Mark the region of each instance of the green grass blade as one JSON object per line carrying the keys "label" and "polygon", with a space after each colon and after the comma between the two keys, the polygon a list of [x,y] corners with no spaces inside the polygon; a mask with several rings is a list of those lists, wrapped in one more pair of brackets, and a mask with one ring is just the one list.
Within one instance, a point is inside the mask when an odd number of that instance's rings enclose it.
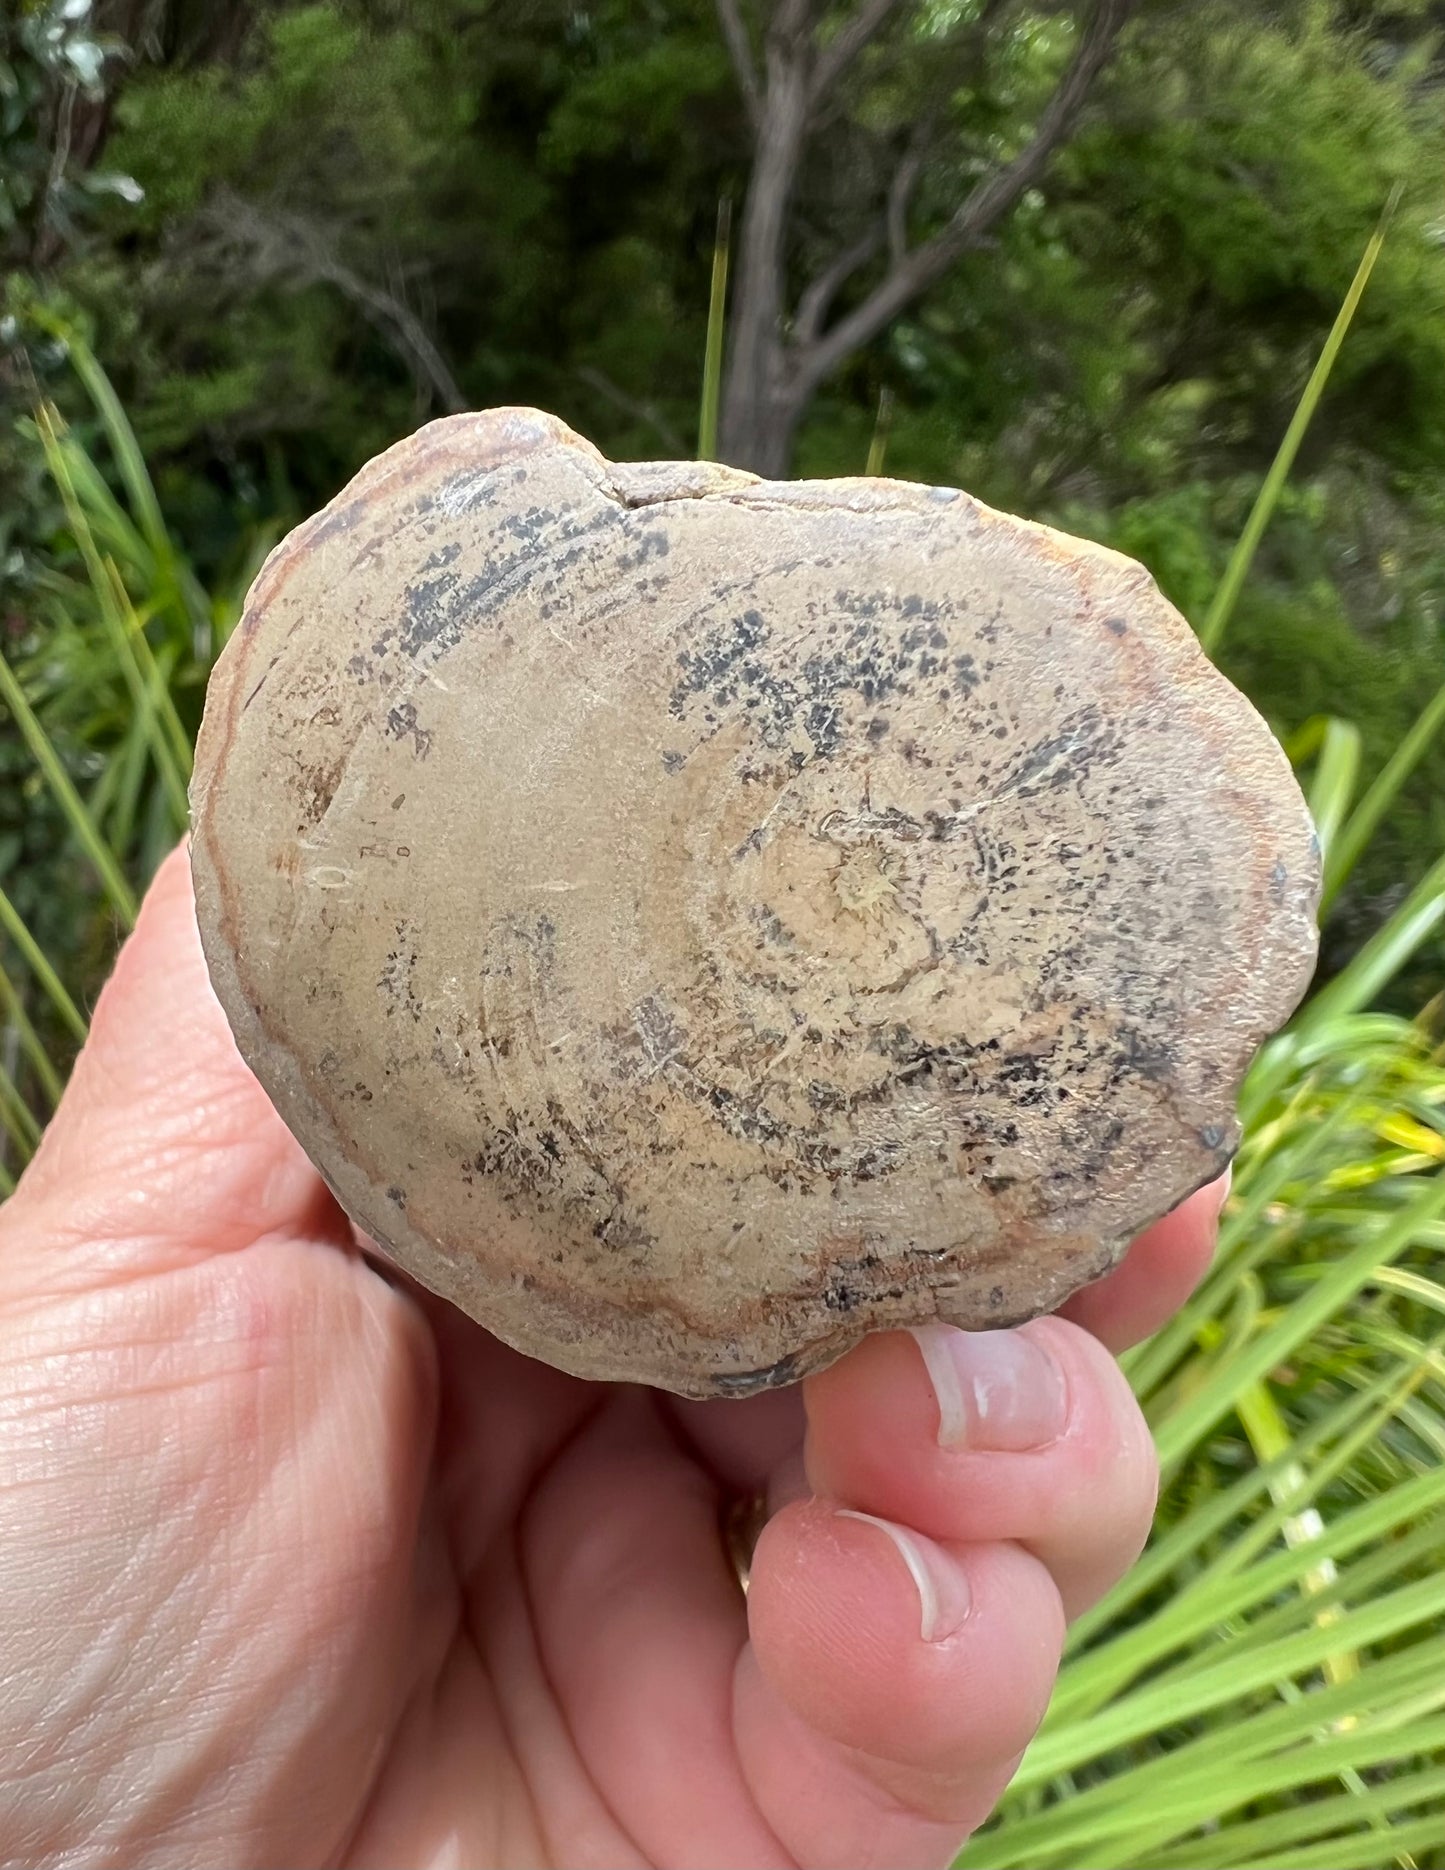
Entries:
{"label": "green grass blade", "polygon": [[699,422],[698,455],[701,460],[716,460],[722,376],[725,312],[731,236],[731,201],[725,197],[719,204],[712,267]]}
{"label": "green grass blade", "polygon": [[1333,1840],[1301,1849],[1286,1848],[1270,1857],[1253,1859],[1254,1870],[1377,1870],[1381,1867],[1391,1870],[1438,1870],[1439,1856],[1421,1859],[1417,1865],[1412,1852],[1437,1847],[1445,1827],[1445,1813],[1438,1812],[1403,1823],[1392,1823],[1386,1837],[1364,1835]]}
{"label": "green grass blade", "polygon": [[[115,824],[115,811],[121,775],[120,768],[123,754],[135,739],[136,715],[133,710],[119,746],[108,751],[100,771],[86,796],[87,810],[115,852],[126,852],[129,848],[128,840],[118,834]],[[141,753],[143,760],[148,750],[142,744]]]}
{"label": "green grass blade", "polygon": [[1353,724],[1331,717],[1325,722],[1314,772],[1307,790],[1307,800],[1325,858],[1326,865],[1355,793],[1361,756],[1362,736]]}
{"label": "green grass blade", "polygon": [[[1275,1504],[1284,1514],[1281,1530],[1290,1551],[1317,1549],[1325,1534],[1325,1525],[1309,1498],[1309,1479],[1301,1463],[1291,1461],[1269,1487]],[[1275,1462],[1290,1455],[1291,1433],[1266,1379],[1262,1379],[1242,1393],[1237,1406],[1239,1420],[1258,1459]],[[1297,1587],[1318,1597],[1330,1592],[1338,1576],[1333,1556],[1326,1554],[1305,1566]],[[1342,1681],[1359,1673],[1359,1655],[1343,1642],[1326,1656],[1321,1667],[1331,1681]],[[1314,1617],[1322,1631],[1339,1624],[1342,1612],[1334,1601],[1320,1605]],[[1384,1496],[1397,1507],[1402,1489]]]}
{"label": "green grass blade", "polygon": [[64,333],[69,358],[101,418],[136,522],[158,563],[167,565],[173,553],[154,487],[134,433],[111,383],[88,346],[69,328]]}
{"label": "green grass blade", "polygon": [[1383,1288],[1399,1291],[1445,1314],[1445,1289],[1434,1285],[1419,1275],[1394,1267],[1381,1269],[1374,1282]]}
{"label": "green grass blade", "polygon": [[[1206,1710],[1195,1694],[1199,1672],[1245,1668],[1266,1649],[1277,1660],[1281,1644],[1254,1640],[1251,1630],[1219,1625],[1210,1631],[1208,1640],[1163,1677],[1150,1676],[1142,1686],[1118,1697],[1106,1713],[1065,1719],[1052,1709],[1020,1775],[1021,1788],[1052,1779],[1063,1768],[1075,1769],[1119,1746],[1121,1737],[1106,1722],[1132,1718],[1129,1712],[1142,1697],[1169,1710],[1157,1731],[1142,1727],[1136,1735],[1152,1748],[1166,1729],[1188,1730]],[[1190,1770],[1208,1777],[1219,1760],[1266,1752],[1295,1738],[1301,1725],[1289,1705],[1270,1699],[1288,1676],[1319,1674],[1323,1650],[1317,1629],[1284,1632],[1295,1645],[1292,1653],[1301,1660],[1271,1678],[1268,1666],[1257,1679],[1238,1676],[1239,1721],[1247,1721],[1247,1734],[1236,1740],[1228,1723],[1199,1725],[1192,1737],[1174,1740],[1171,1771],[1177,1780]],[[1406,1724],[1422,1711],[1407,1705],[1409,1696],[1425,1694],[1429,1711],[1445,1706],[1445,1679],[1438,1668],[1431,1670],[1424,1645],[1371,1656],[1358,1676],[1339,1682],[1325,1682],[1311,1691],[1309,1728],[1355,1722]],[[1418,1545],[1438,1562],[1445,1544],[1445,1529],[1438,1514]],[[1134,1791],[1128,1784],[1098,1785],[1095,1802],[1130,1801]],[[1428,1595],[1416,1601],[1419,1627],[1427,1629],[1435,1615],[1435,1599]],[[1210,1705],[1227,1708],[1231,1699],[1221,1674],[1211,1674],[1210,1696],[1218,1686],[1220,1699]],[[1369,1633],[1361,1624],[1351,1633],[1363,1649]],[[1157,1757],[1136,1768],[1142,1776],[1153,1772]],[[1261,1688],[1267,1698],[1251,1710],[1251,1700]],[[1412,1614],[1400,1625],[1405,1631],[1417,1627]],[[1418,1582],[1440,1585],[1438,1576]]]}
{"label": "green grass blade", "polygon": [[91,530],[109,551],[119,554],[132,568],[142,588],[156,588],[163,575],[148,541],[112,493],[99,470],[84,449],[67,433],[59,433],[58,438],[79,506],[86,514]]}
{"label": "green grass blade", "polygon": [[0,926],[9,936],[62,1019],[80,1042],[84,1042],[87,1032],[87,1025],[50,963],[31,934],[4,889],[0,886]]}
{"label": "green grass blade", "polygon": [[[1238,1614],[1259,1591],[1288,1588],[1299,1569],[1285,1553],[1259,1558],[1277,1540],[1290,1516],[1313,1503],[1369,1443],[1381,1435],[1427,1373],[1428,1360],[1438,1352],[1439,1339],[1410,1360],[1403,1372],[1387,1372],[1342,1403],[1287,1453],[1249,1472],[1202,1506],[1191,1510],[1149,1547],[1141,1561],[1102,1603],[1077,1621],[1070,1636],[1070,1652],[1170,1580],[1234,1522],[1235,1530],[1223,1552],[1213,1552],[1207,1575],[1182,1592],[1176,1590],[1155,1614],[1097,1645],[1066,1669],[1054,1700],[1050,1720],[1082,1719],[1136,1677],[1225,1618]],[[1331,1556],[1342,1556],[1357,1541],[1387,1533],[1398,1507],[1392,1492],[1330,1528]],[[1280,1484],[1293,1464],[1304,1468],[1305,1479],[1297,1494],[1282,1496]],[[1243,1525],[1238,1522],[1265,1490],[1272,1496],[1271,1509]],[[1404,1511],[1416,1511],[1426,1488],[1405,1496]],[[1249,1583],[1243,1590],[1235,1580],[1249,1566]]]}
{"label": "green grass blade", "polygon": [[4,968],[0,964],[0,1014],[17,1032],[21,1048],[40,1082],[52,1108],[60,1101],[63,1089],[62,1081],[38,1036],[26,1010],[21,993]]}
{"label": "green grass blade", "polygon": [[[1045,1860],[1077,1869],[1083,1849],[1105,1838],[1138,1835],[1156,1811],[1170,1805],[1174,1814],[1164,1836],[1177,1837],[1236,1808],[1248,1798],[1304,1788],[1340,1773],[1439,1748],[1445,1741],[1445,1720],[1437,1716],[1444,1694],[1433,1644],[1427,1636],[1375,1665],[1363,1681],[1318,1690],[1239,1717],[1144,1763],[1130,1776],[1115,1776],[1077,1793],[1065,1806],[1045,1809],[986,1834],[962,1859],[970,1870],[1037,1870]],[[1093,1751],[1073,1745],[1067,1751],[1077,1764],[1108,1752],[1115,1730],[1167,1732],[1202,1712],[1206,1699],[1221,1707],[1232,1698],[1219,1681],[1220,1665],[1200,1664],[1198,1694],[1169,1706],[1145,1695],[1101,1717],[1088,1730],[1100,1743]],[[1027,1755],[1016,1784],[1058,1777],[1054,1761],[1065,1752],[1041,1736]],[[1241,1675],[1241,1688],[1271,1688],[1268,1657],[1224,1662]],[[1390,1703],[1405,1703],[1427,1683],[1427,1711],[1410,1704],[1407,1723],[1393,1718]],[[1394,1620],[1371,1605],[1362,1614],[1373,1628]],[[1429,1603],[1434,1579],[1412,1588],[1416,1603]],[[1346,1725],[1359,1704],[1359,1719]],[[1277,1679],[1289,1680],[1287,1666]]]}
{"label": "green grass blade", "polygon": [[1312,1289],[1304,1291],[1286,1313],[1228,1362],[1212,1370],[1190,1397],[1156,1426],[1155,1433],[1162,1467],[1167,1471],[1234,1409],[1241,1395],[1286,1359],[1333,1315],[1381,1265],[1388,1265],[1413,1242],[1420,1226],[1445,1214],[1445,1172],[1429,1178],[1425,1191],[1376,1236],[1372,1234],[1341,1259],[1321,1270]]}
{"label": "green grass blade", "polygon": [[0,1125],[16,1144],[23,1160],[28,1160],[40,1138],[41,1128],[4,1063],[0,1060]]}
{"label": "green grass blade", "polygon": [[[1201,1588],[1190,1637],[1216,1643],[1220,1631],[1238,1628],[1234,1642],[1251,1647],[1309,1629],[1317,1609],[1333,1609],[1353,1596],[1365,1599],[1417,1563],[1428,1569],[1445,1545],[1445,1483],[1435,1467],[1383,1492],[1377,1500],[1329,1526],[1323,1524],[1306,1547],[1290,1543],[1247,1571]],[[1320,1624],[1320,1641],[1309,1668],[1340,1686],[1352,1677],[1348,1673],[1332,1674],[1327,1663],[1339,1634]],[[1150,1674],[1151,1686],[1173,1677],[1183,1690],[1195,1657],[1182,1655],[1169,1669]],[[1315,1584],[1307,1601],[1298,1592],[1313,1570],[1329,1569],[1328,1579]],[[1351,1559],[1347,1576],[1341,1576],[1336,1560]]]}
{"label": "green grass blade", "polygon": [[[1395,1819],[1410,1807],[1430,1801],[1445,1801],[1445,1772],[1445,1768],[1392,1780],[1359,1793],[1341,1794],[1304,1804],[1292,1803],[1287,1810],[1230,1826],[1227,1831],[1158,1851],[1151,1861],[1151,1870],[1230,1870],[1237,1865],[1253,1865],[1271,1861],[1259,1853],[1289,1851],[1302,1843],[1380,1818]],[[1366,1843],[1366,1833],[1357,1832],[1360,1844]],[[1438,1812],[1432,1822],[1442,1825]]]}
{"label": "green grass blade", "polygon": [[157,731],[152,738],[152,750],[179,829],[187,820],[186,788],[182,773],[188,763],[177,761],[176,742],[186,742],[172,701],[158,673],[149,645],[140,629],[126,627],[135,620],[119,578],[100,556],[84,512],[80,505],[60,440],[56,416],[45,406],[36,415],[48,466],[60,493],[69,524],[84,558],[100,613],[135,709],[143,709],[148,689],[154,695],[160,717],[173,725],[168,733]]}
{"label": "green grass blade", "polygon": [[106,560],[103,565],[112,601],[134,650],[144,683],[144,696],[154,705],[147,711],[159,719],[170,749],[166,770],[175,775],[179,801],[179,823],[187,822],[188,811],[185,795],[185,781],[192,771],[193,749],[176,709],[169,680],[161,667],[131,604],[123,582],[113,562]]}
{"label": "green grass blade", "polygon": [[894,398],[892,390],[886,386],[880,390],[877,414],[864,472],[871,477],[882,476],[886,452],[892,425]]}
{"label": "green grass blade", "polygon": [[1281,744],[1290,764],[1298,770],[1315,757],[1322,745],[1331,717],[1316,715],[1310,717],[1290,734],[1286,735]]}
{"label": "green grass blade", "polygon": [[1140,1398],[1148,1400],[1182,1358],[1194,1349],[1199,1318],[1217,1308],[1218,1294],[1232,1285],[1251,1263],[1278,1249],[1281,1235],[1265,1224],[1265,1216],[1292,1180],[1315,1171],[1317,1165],[1325,1162],[1354,1118],[1350,1105],[1340,1104],[1324,1121],[1310,1124],[1301,1143],[1288,1150],[1279,1150],[1259,1173],[1239,1177],[1221,1227],[1215,1264],[1190,1307],[1184,1308],[1157,1333],[1122,1360],[1126,1372]]}
{"label": "green grass blade", "polygon": [[1236,1106],[1245,1134],[1238,1161],[1241,1166],[1273,1148],[1267,1110],[1291,1085],[1320,1066],[1331,1068],[1340,1059],[1349,1059],[1353,1080],[1365,1073],[1381,1069],[1394,1074],[1406,1060],[1418,1060],[1425,1048],[1420,1026],[1397,1015],[1365,1011],[1327,1011],[1323,1018],[1312,1016],[1309,1002],[1299,1018],[1311,1021],[1303,1031],[1297,1023],[1262,1047],[1248,1073]]}
{"label": "green grass blade", "polygon": [[1445,684],[1442,684],[1400,743],[1353,812],[1333,839],[1325,841],[1324,880],[1320,915],[1328,911],[1400,790],[1445,724]]}
{"label": "green grass blade", "polygon": [[15,720],[76,838],[95,869],[109,900],[128,928],[135,924],[137,902],[112,852],[100,834],[39,720],[35,715],[8,661],[0,654],[0,699]]}
{"label": "green grass blade", "polygon": [[152,788],[141,823],[137,855],[138,875],[143,887],[147,887],[165,858],[176,845],[179,832],[184,829],[184,824],[178,825],[171,805],[162,791]]}
{"label": "green grass blade", "polygon": [[[1090,1643],[1130,1607],[1166,1583],[1180,1567],[1251,1508],[1286,1462],[1280,1461],[1250,1470],[1211,1499],[1182,1516],[1172,1528],[1154,1539],[1136,1565],[1105,1599],[1077,1619],[1069,1633],[1069,1653]],[[1075,1717],[1079,1709],[1115,1692],[1138,1671],[1135,1653],[1122,1654],[1120,1642],[1100,1643],[1065,1671],[1052,1704],[1056,1718]],[[1392,1387],[1393,1378],[1383,1377],[1342,1406],[1343,1427],[1350,1428],[1364,1415],[1367,1434],[1378,1433],[1394,1412],[1393,1394],[1383,1407],[1370,1408]],[[1232,1546],[1242,1565],[1273,1539],[1275,1529],[1266,1515]],[[1184,1596],[1176,1594],[1151,1621],[1156,1631],[1161,1618],[1179,1626],[1192,1612]],[[1329,1436],[1331,1423],[1318,1426],[1297,1452],[1300,1460],[1313,1460]],[[1311,1476],[1321,1482],[1330,1476],[1323,1461]]]}
{"label": "green grass blade", "polygon": [[1200,631],[1200,643],[1210,655],[1217,652],[1260,541],[1268,525],[1380,253],[1398,198],[1398,189],[1389,200],[1366,247],[1353,280],[1230,559]]}
{"label": "green grass blade", "polygon": [[1346,967],[1308,1002],[1294,1024],[1296,1034],[1310,1034],[1331,1018],[1367,1007],[1445,917],[1445,856],[1440,857],[1387,923],[1358,950]]}
{"label": "green grass blade", "polygon": [[[1445,1695],[1432,1660],[1428,1615],[1414,1626],[1427,1634],[1377,1663],[1360,1681],[1282,1696],[1252,1713],[1242,1695],[1235,1718],[1155,1755],[1136,1769],[1131,1782],[1118,1777],[1098,1782],[1076,1795],[1065,1809],[1046,1810],[994,1833],[999,1843],[977,1855],[981,1870],[1034,1863],[1046,1849],[1073,1868],[1086,1841],[1140,1830],[1166,1802],[1175,1812],[1167,1837],[1185,1835],[1202,1819],[1217,1818],[1250,1796],[1301,1788],[1336,1774],[1420,1752],[1445,1740],[1445,1722],[1437,1714]],[[1100,1734],[1153,1721],[1153,1735],[1174,1731],[1203,1712],[1204,1698],[1226,1708],[1232,1697],[1221,1692],[1216,1670],[1201,1662],[1202,1695],[1165,1708],[1156,1699],[1143,1712],[1131,1703],[1098,1719]],[[1267,1658],[1256,1670],[1231,1657],[1224,1667],[1239,1668],[1253,1688],[1267,1693],[1291,1677],[1287,1668],[1270,1681]],[[1050,1747],[1042,1736],[1030,1751],[1018,1778],[1025,1783],[1045,1777]],[[1075,1748],[1079,1766],[1110,1751],[1110,1742],[1090,1752]],[[1236,1797],[1247,1769],[1255,1782],[1250,1793]],[[1395,1718],[1391,1702],[1408,1706],[1406,1719]],[[1414,1588],[1417,1602],[1429,1602],[1430,1590]]]}
{"label": "green grass blade", "polygon": [[121,742],[111,753],[104,777],[108,782],[108,830],[116,848],[130,852],[133,848],[142,789],[149,769],[154,718],[148,694],[140,708],[134,710]]}
{"label": "green grass blade", "polygon": [[[1250,1641],[1306,1623],[1316,1611],[1333,1608],[1347,1591],[1363,1590],[1368,1579],[1384,1578],[1408,1564],[1417,1547],[1407,1544],[1415,1536],[1428,1559],[1444,1544],[1438,1524],[1415,1534],[1398,1532],[1412,1513],[1438,1514],[1445,1500],[1434,1472],[1406,1482],[1321,1530],[1307,1552],[1291,1544],[1250,1565],[1244,1561],[1272,1542],[1289,1512],[1277,1502],[1237,1567],[1210,1566],[1145,1620],[1124,1628],[1067,1669],[1044,1731],[1087,1720],[1134,1681],[1147,1676],[1151,1682],[1192,1664],[1187,1660],[1162,1673],[1160,1665],[1187,1653],[1192,1644],[1213,1645],[1220,1633],[1251,1613]],[[1302,1608],[1296,1592],[1311,1570],[1346,1562],[1374,1539],[1390,1539],[1389,1547],[1352,1562],[1348,1581],[1333,1576],[1316,1587],[1318,1596]],[[1341,1685],[1353,1675],[1329,1670],[1331,1640],[1321,1642],[1320,1666],[1329,1680]],[[1272,1593],[1283,1595],[1275,1610],[1260,1613]],[[1307,1484],[1298,1505],[1322,1490]]]}
{"label": "green grass blade", "polygon": [[81,502],[98,531],[121,553],[146,588],[191,632],[203,629],[209,634],[211,600],[171,541],[141,449],[113,387],[91,349],[64,319],[37,309],[36,318],[65,344],[67,355],[100,416],[134,519],[118,505],[97,469],[77,446],[72,466]]}
{"label": "green grass blade", "polygon": [[[1208,1824],[1219,1804],[1218,1788],[1205,1788],[1202,1799],[1197,1792],[1187,1806],[1172,1808],[1162,1800],[1158,1821],[1114,1836],[1105,1851],[1080,1854],[1071,1860],[1071,1870],[1114,1870],[1121,1863],[1146,1865],[1155,1870],[1161,1845]],[[1409,1795],[1401,1787],[1385,1786],[1372,1802],[1367,1793],[1363,1800],[1337,1796],[1324,1802],[1330,1809],[1329,1823],[1318,1822],[1319,1803],[1300,1800],[1292,1804],[1292,1813],[1306,1838],[1351,1823],[1362,1827],[1410,1803]],[[1365,1856],[1346,1857],[1345,1862],[1377,1863],[1394,1848],[1377,1829],[1371,1842],[1370,1832],[1356,1829],[1350,1838],[1336,1837],[1330,1845],[1319,1847],[1336,1851],[1346,1847]],[[1284,1777],[1286,1793],[1304,1789],[1286,1774],[1259,1774],[1245,1779],[1246,1786],[1272,1791],[1277,1778]],[[1244,1801],[1235,1799],[1233,1783],[1229,1790],[1231,1810]],[[1210,1863],[1210,1870],[1226,1870],[1218,1856]],[[1292,1855],[1284,1860],[1290,1865],[1309,1859]],[[1231,1841],[1237,1828],[1231,1824],[1223,1835]],[[1357,1777],[1351,1768],[1343,1768],[1339,1776]],[[1437,1812],[1433,1822],[1439,1827],[1442,1819]],[[1237,1863],[1241,1860],[1231,1855],[1227,1861]]]}

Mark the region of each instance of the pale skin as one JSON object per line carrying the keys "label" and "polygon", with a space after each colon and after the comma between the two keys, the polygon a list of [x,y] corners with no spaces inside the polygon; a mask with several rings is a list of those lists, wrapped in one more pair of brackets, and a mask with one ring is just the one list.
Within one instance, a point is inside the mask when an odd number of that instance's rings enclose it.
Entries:
{"label": "pale skin", "polygon": [[[238,1056],[204,973],[183,852],[164,865],[106,991],[66,1100],[0,1223],[0,1520],[6,1641],[0,1681],[0,1797],[5,1858],[35,1866],[528,1866],[918,1866],[945,1863],[997,1801],[1046,1706],[1066,1623],[1128,1569],[1146,1536],[1157,1484],[1149,1436],[1110,1353],[1159,1326],[1208,1264],[1222,1186],[1205,1190],[1143,1236],[1120,1269],[1051,1318],[979,1344],[946,1329],[873,1338],[802,1388],[740,1403],[683,1404],[652,1391],[582,1383],[514,1354],[466,1319],[376,1268]],[[761,1489],[772,1507],[744,1598],[717,1527],[726,1500]]]}

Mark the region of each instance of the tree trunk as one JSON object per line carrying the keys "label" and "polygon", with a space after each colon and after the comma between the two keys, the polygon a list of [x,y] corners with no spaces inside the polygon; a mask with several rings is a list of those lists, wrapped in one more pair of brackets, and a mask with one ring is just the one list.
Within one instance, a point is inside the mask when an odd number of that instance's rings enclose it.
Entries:
{"label": "tree trunk", "polygon": [[[819,386],[984,240],[1047,169],[1057,149],[1073,135],[1090,92],[1138,0],[1093,0],[1071,61],[1035,122],[1032,136],[1015,156],[985,172],[941,228],[917,246],[907,244],[908,205],[926,157],[926,135],[917,138],[897,166],[880,220],[826,264],[800,297],[791,325],[788,318],[787,257],[792,200],[808,132],[825,97],[898,6],[900,0],[861,0],[821,49],[813,38],[820,0],[774,0],[764,48],[765,82],[759,81],[739,0],[716,0],[754,138],[754,159],[742,214],[719,419],[719,450],[722,460],[775,480],[788,476],[797,429]],[[839,289],[885,245],[889,255],[885,274],[832,324],[824,324]],[[998,0],[986,0],[970,31],[981,35],[998,12]]]}
{"label": "tree trunk", "polygon": [[745,373],[737,364],[737,351],[727,374],[719,420],[719,453],[721,460],[769,479],[786,479],[790,471],[793,448],[805,401],[785,376],[785,355],[781,341],[775,336],[771,340],[756,345],[750,354],[754,360]]}
{"label": "tree trunk", "polygon": [[776,479],[786,475],[802,404],[791,383],[784,346],[785,269],[789,213],[808,117],[808,11],[796,6],[788,11],[797,18],[776,18],[766,46],[766,85],[763,91],[753,167],[742,214],[727,340],[728,357],[719,412],[719,453],[725,462]]}

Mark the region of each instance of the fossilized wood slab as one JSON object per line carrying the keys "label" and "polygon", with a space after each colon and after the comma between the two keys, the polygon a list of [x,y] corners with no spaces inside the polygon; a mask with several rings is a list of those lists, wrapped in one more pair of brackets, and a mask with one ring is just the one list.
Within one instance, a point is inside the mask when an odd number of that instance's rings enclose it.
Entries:
{"label": "fossilized wood slab", "polygon": [[447,419],[392,448],[273,553],[212,680],[193,785],[197,911],[214,981],[244,1055],[351,1215],[415,1275],[517,1346],[585,1376],[644,1380],[688,1394],[744,1393],[818,1369],[868,1330],[938,1317],[971,1327],[1041,1313],[1111,1266],[1133,1234],[1223,1167],[1236,1141],[1232,1098],[1251,1053],[1302,995],[1315,953],[1316,846],[1299,791],[1271,735],[1135,563],[944,491],[882,481],[771,484],[709,465],[613,465],[551,417],[516,409]]}

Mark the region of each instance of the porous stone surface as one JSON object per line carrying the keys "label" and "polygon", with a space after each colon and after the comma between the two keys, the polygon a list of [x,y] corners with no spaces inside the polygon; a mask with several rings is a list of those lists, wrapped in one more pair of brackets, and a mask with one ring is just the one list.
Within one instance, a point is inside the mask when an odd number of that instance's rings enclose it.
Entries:
{"label": "porous stone surface", "polygon": [[819,1369],[869,1330],[938,1318],[974,1328],[1045,1312],[1116,1261],[1133,1234],[1223,1167],[1236,1144],[1233,1097],[1253,1050],[1300,999],[1314,962],[1317,850],[1303,801],[1277,744],[1136,563],[943,490],[878,480],[773,484],[708,464],[611,464],[559,422],[532,410],[500,410],[435,422],[376,460],[271,555],[211,682],[192,791],[197,912],[212,975],[243,1054],[351,1216],[414,1275],[518,1347],[586,1377],[647,1381],[689,1395],[745,1394]]}

